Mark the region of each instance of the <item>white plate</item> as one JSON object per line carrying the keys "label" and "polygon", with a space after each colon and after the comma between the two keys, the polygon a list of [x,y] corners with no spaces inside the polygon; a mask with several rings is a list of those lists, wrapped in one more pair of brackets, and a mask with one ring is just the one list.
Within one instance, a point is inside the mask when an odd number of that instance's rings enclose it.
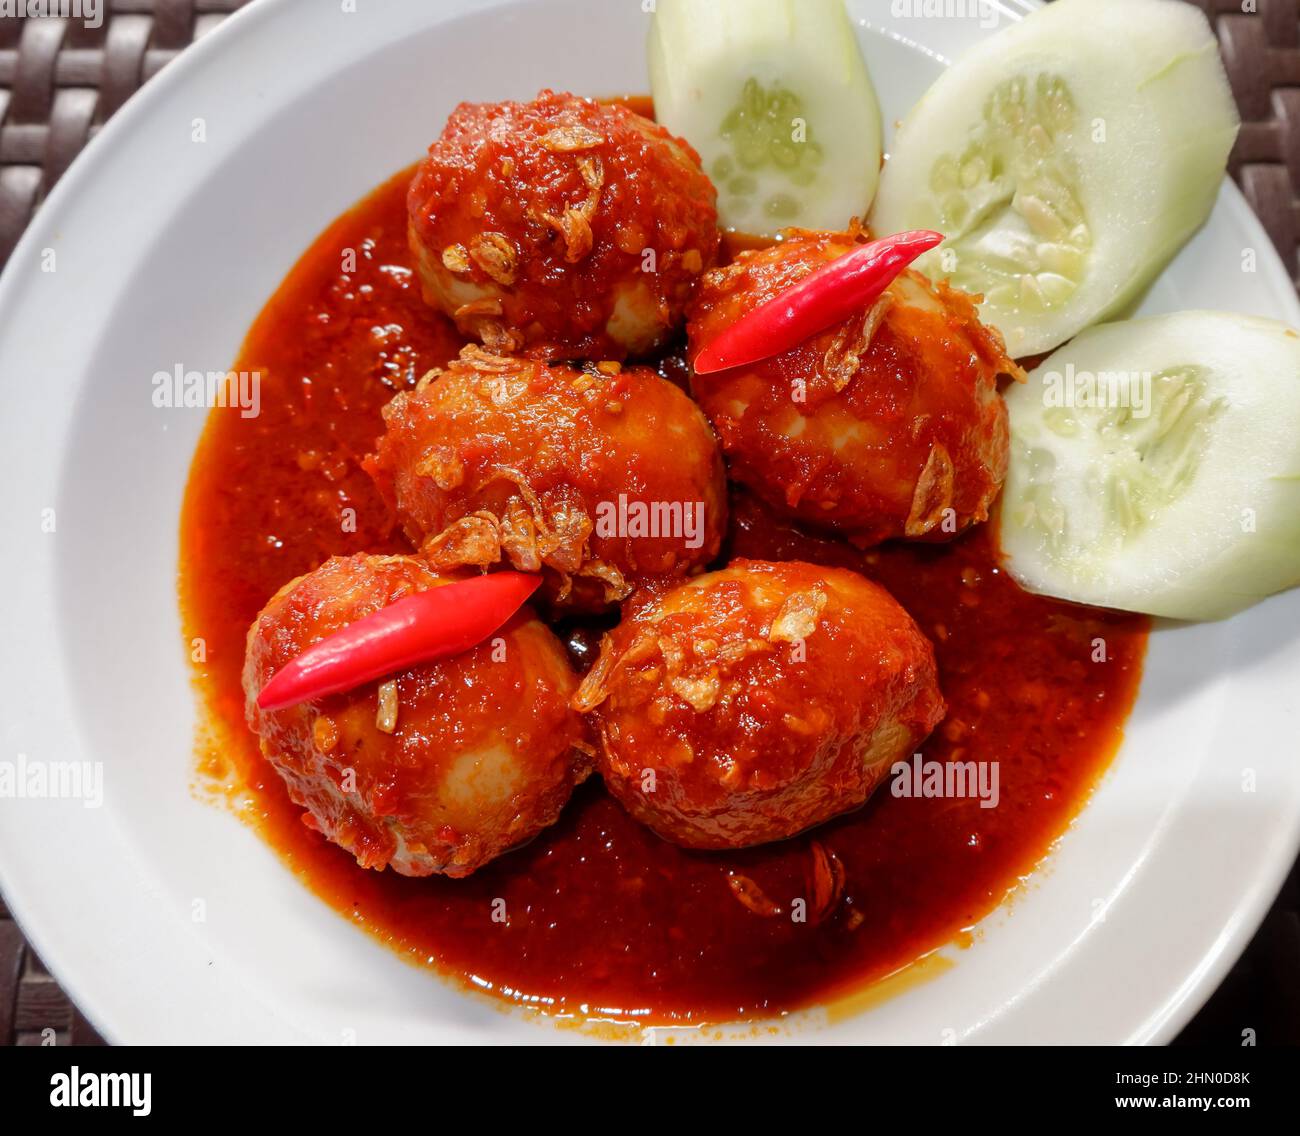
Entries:
{"label": "white plate", "polygon": [[[105,801],[0,800],[0,867],[7,902],[71,996],[112,1041],[578,1041],[578,1035],[508,1015],[400,961],[312,896],[246,826],[191,796],[193,704],[176,603],[178,508],[203,412],[153,409],[151,375],[176,367],[225,370],[264,300],[321,228],[379,181],[420,154],[456,101],[529,97],[545,85],[603,94],[646,89],[641,4],[575,0],[505,5],[474,0],[387,0],[347,14],[337,2],[261,0],[182,55],[109,123],[44,205],[0,280],[5,646],[0,666],[0,761],[102,761]],[[802,1040],[1040,1042],[1168,1039],[1220,980],[1264,914],[1300,843],[1300,765],[1297,761],[1300,594],[1290,594],[1221,625],[1161,629],[1153,638],[1141,696],[1115,767],[1053,857],[944,974],[853,1018],[796,1034]],[[1217,306],[1300,323],[1295,295],[1263,232],[1235,190],[1226,184],[1212,220],[1150,294],[1145,311]],[[890,122],[906,111],[948,60],[988,30],[978,18],[908,18],[908,5],[859,0],[863,42]],[[1258,271],[1242,272],[1244,248],[1257,250]],[[196,118],[205,119],[206,142],[191,141]]]}

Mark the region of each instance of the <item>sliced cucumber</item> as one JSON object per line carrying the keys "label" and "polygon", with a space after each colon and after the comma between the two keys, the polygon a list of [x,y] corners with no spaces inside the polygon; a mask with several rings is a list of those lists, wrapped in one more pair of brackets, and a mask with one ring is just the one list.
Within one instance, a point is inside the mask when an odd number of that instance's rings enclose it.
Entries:
{"label": "sliced cucumber", "polygon": [[944,74],[902,123],[882,177],[870,225],[880,235],[924,227],[946,233],[948,241],[917,264],[925,272],[985,298],[981,315],[1003,333],[1013,358],[1051,350],[1087,326],[1114,315],[1137,296],[1206,219],[1216,198],[1239,122],[1211,28],[1201,13],[1180,0],[1058,0],[972,49]]}
{"label": "sliced cucumber", "polygon": [[1190,312],[1101,326],[1079,335],[1007,393],[1011,432],[1011,460],[1000,513],[1000,542],[1010,574],[1028,590],[1082,603],[1184,619],[1216,619],[1300,582],[1300,334],[1274,321],[1214,312]]}
{"label": "sliced cucumber", "polygon": [[718,211],[723,226],[768,237],[785,227],[844,229],[852,217],[864,217],[876,190],[881,164],[881,116],[872,82],[842,0],[658,0],[649,40],[649,63],[656,118],[695,147],[718,190]]}

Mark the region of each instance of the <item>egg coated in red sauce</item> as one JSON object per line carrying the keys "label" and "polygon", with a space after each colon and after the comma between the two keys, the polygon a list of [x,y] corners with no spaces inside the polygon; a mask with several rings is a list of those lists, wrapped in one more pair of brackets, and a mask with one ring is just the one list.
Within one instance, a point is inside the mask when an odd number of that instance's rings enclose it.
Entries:
{"label": "egg coated in red sauce", "polygon": [[579,691],[574,705],[588,713],[599,742],[596,762],[606,785],[634,817],[668,840],[694,849],[734,849],[785,839],[863,804],[899,758],[908,757],[944,715],[932,646],[908,615],[884,589],[852,571],[789,560],[776,563],[738,558],[726,567],[672,587],[651,589],[632,598]]}
{"label": "egg coated in red sauce", "polygon": [[[976,800],[895,797],[884,787],[864,807],[793,839],[737,852],[693,852],[665,842],[628,816],[594,779],[581,786],[555,826],[462,881],[361,871],[350,856],[309,829],[242,721],[244,633],[259,610],[285,582],[334,554],[410,550],[361,463],[384,428],[379,412],[392,396],[456,354],[464,340],[424,305],[406,242],[406,170],[326,229],[290,272],[252,328],[235,367],[262,371],[262,415],[213,410],[191,468],[182,521],[181,587],[186,637],[204,638],[207,658],[194,669],[213,739],[200,752],[202,771],[235,786],[230,799],[306,885],[348,919],[412,961],[510,1001],[551,1012],[655,1022],[705,1022],[782,1012],[854,991],[941,945],[995,907],[1045,853],[1083,803],[1118,742],[1139,681],[1147,624],[1142,618],[1083,609],[1022,593],[1000,570],[985,527],[946,545],[892,544],[862,554],[841,540],[803,535],[744,493],[733,495],[728,554],[770,560],[795,559],[854,568],[887,587],[933,642],[948,714],[921,749],[926,758],[999,761],[1001,804],[984,810]],[[791,919],[792,898],[816,899],[805,922]],[[1099,638],[1106,646],[1106,662],[1093,662]],[[492,919],[498,899],[508,917]]]}
{"label": "egg coated in red sauce", "polygon": [[[946,540],[987,518],[1007,471],[1009,436],[1006,410],[998,391],[999,375],[1018,373],[997,332],[983,326],[969,297],[908,270],[898,277],[877,301],[783,353],[749,365],[692,377],[692,391],[720,435],[731,475],[779,511],[799,521],[841,533],[863,547],[896,538]],[[706,274],[689,313],[690,358],[736,321],[858,246],[863,234],[791,231],[782,243],[742,252],[732,263]]]}
{"label": "egg coated in red sauce", "polygon": [[283,585],[249,628],[244,676],[247,720],[267,760],[283,778],[306,823],[354,855],[359,866],[419,877],[437,873],[461,878],[555,822],[575,786],[591,772],[585,723],[569,705],[578,684],[561,642],[526,606],[483,642],[456,656],[412,666],[353,689],[274,710],[260,709],[256,699],[269,680],[308,648],[349,625],[406,598],[465,577],[437,572],[416,557],[361,555],[330,558],[319,567]]}
{"label": "egg coated in red sauce", "polygon": [[408,195],[410,244],[427,301],[454,319],[461,332],[500,352],[525,350],[551,359],[620,359],[646,356],[663,346],[682,323],[695,280],[716,260],[719,241],[714,189],[690,145],[629,106],[543,90],[534,101],[459,105],[419,166]]}
{"label": "egg coated in red sauce", "polygon": [[580,368],[526,358],[497,356],[469,345],[446,368],[429,372],[412,392],[399,393],[383,411],[385,429],[368,466],[412,542],[438,567],[511,565],[521,571],[543,573],[543,597],[553,610],[600,612],[625,599],[635,587],[655,577],[678,579],[700,572],[718,554],[725,528],[727,500],[722,460],[711,428],[696,404],[682,390],[647,367],[625,367],[611,360]]}

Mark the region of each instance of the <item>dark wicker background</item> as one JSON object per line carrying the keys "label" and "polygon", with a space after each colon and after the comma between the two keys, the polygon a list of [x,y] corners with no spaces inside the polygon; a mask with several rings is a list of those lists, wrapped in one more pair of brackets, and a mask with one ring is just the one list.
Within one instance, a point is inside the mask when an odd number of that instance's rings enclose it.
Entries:
{"label": "dark wicker background", "polygon": [[[97,129],[130,95],[191,42],[212,28],[246,0],[106,0],[102,26],[87,30],[79,21],[48,18],[0,17],[0,266],[4,263],[41,200]],[[1293,279],[1298,279],[1297,250],[1300,227],[1300,0],[1193,0],[1214,20],[1244,124],[1230,169],[1266,227]],[[1253,1030],[1259,1044],[1300,1044],[1300,875],[1295,871],[1242,961],[1178,1041],[1185,1044],[1241,1044],[1243,1030]],[[60,1044],[101,1041],[27,945],[0,897],[0,1044],[38,1044],[52,1036]]]}

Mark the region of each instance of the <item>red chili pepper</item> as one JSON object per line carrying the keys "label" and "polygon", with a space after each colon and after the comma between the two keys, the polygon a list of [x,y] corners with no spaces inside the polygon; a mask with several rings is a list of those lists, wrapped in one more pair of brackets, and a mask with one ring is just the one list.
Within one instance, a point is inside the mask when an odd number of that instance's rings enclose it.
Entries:
{"label": "red chili pepper", "polygon": [[911,262],[943,241],[941,233],[915,230],[865,244],[822,267],[792,287],[743,316],[714,339],[696,357],[692,365],[697,374],[707,374],[749,364],[781,354],[828,327],[843,320],[873,303]]}
{"label": "red chili pepper", "polygon": [[539,575],[504,571],[441,586],[403,598],[352,623],[312,645],[273,676],[260,692],[256,703],[261,710],[273,710],[354,688],[372,680],[416,664],[463,653],[503,625],[542,583]]}

